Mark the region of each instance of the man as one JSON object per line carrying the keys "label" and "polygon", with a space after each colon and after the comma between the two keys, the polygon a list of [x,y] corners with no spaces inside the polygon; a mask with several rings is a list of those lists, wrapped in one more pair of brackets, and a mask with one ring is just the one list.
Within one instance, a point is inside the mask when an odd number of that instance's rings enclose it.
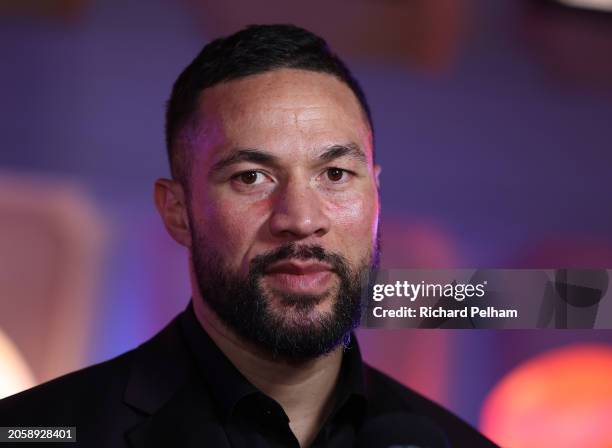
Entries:
{"label": "man", "polygon": [[0,426],[77,426],[77,439],[82,446],[184,447],[330,447],[410,445],[427,446],[494,446],[464,422],[362,362],[352,331],[360,319],[362,282],[376,270],[378,259],[379,169],[374,160],[372,119],[363,91],[342,62],[331,53],[323,40],[301,28],[284,26],[253,26],[207,45],[176,81],[167,109],[166,135],[172,180],[162,179],[155,183],[155,204],[172,239],[189,249],[192,299],[188,308],[152,339],[131,352],[9,398],[0,405]]}

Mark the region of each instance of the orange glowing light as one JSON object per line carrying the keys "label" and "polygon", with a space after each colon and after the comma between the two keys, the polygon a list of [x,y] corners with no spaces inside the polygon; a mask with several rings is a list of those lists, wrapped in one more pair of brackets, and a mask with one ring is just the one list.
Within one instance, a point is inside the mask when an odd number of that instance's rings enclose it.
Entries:
{"label": "orange glowing light", "polygon": [[481,431],[503,447],[515,448],[548,447],[564,448],[575,447],[612,448],[612,345],[580,344],[553,350],[529,360],[516,368],[498,383],[486,399],[481,415]]}

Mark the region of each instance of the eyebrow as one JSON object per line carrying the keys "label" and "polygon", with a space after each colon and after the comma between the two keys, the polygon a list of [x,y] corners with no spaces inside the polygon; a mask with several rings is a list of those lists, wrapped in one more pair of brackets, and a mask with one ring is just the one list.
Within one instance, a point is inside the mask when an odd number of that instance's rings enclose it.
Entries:
{"label": "eyebrow", "polygon": [[275,166],[279,164],[279,160],[278,157],[264,151],[257,149],[239,149],[231,154],[215,163],[210,170],[212,172],[219,171],[231,165],[243,162],[250,162],[264,165]]}
{"label": "eyebrow", "polygon": [[[278,166],[280,161],[278,157],[260,149],[248,149],[239,149],[218,161],[210,169],[211,173],[225,169],[229,166],[243,162],[249,162],[271,166]],[[367,158],[365,154],[357,144],[351,143],[342,145],[334,145],[327,148],[323,153],[319,155],[319,160],[325,163],[343,157],[350,157],[367,164]]]}
{"label": "eyebrow", "polygon": [[334,145],[326,149],[318,158],[324,162],[329,162],[338,158],[345,157],[345,156],[353,158],[361,162],[367,163],[367,158],[365,154],[357,144],[353,143],[349,143],[344,145]]}

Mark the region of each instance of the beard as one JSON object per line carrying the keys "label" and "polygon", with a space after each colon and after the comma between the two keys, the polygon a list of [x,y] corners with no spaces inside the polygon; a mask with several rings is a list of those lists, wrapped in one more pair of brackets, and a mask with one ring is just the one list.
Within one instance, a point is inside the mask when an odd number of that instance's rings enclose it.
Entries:
{"label": "beard", "polygon": [[[328,252],[318,245],[301,245],[291,242],[252,258],[246,278],[228,269],[221,255],[215,250],[196,232],[192,231],[192,242],[191,255],[197,283],[202,299],[224,324],[240,337],[267,351],[275,359],[281,359],[287,362],[301,362],[327,354],[349,337],[352,330],[359,325],[362,309],[362,289],[375,275],[378,268],[379,252],[379,233],[370,254],[353,268],[343,256]],[[267,290],[262,284],[268,268],[279,260],[313,260],[328,264],[337,278],[336,284],[321,294],[301,294]],[[326,312],[316,312],[315,307],[325,300],[331,300],[331,309]],[[272,306],[274,298],[280,306],[277,311]]]}

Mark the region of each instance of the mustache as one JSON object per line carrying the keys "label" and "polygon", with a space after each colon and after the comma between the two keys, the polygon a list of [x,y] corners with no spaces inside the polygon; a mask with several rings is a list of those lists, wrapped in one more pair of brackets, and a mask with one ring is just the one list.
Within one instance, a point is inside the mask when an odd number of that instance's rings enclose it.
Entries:
{"label": "mustache", "polygon": [[257,275],[263,275],[269,266],[280,261],[287,260],[315,260],[329,264],[334,272],[340,275],[349,273],[349,265],[346,259],[340,254],[328,252],[322,247],[318,245],[302,245],[298,246],[295,242],[290,242],[270,251],[257,255],[251,260],[250,267],[251,273]]}

